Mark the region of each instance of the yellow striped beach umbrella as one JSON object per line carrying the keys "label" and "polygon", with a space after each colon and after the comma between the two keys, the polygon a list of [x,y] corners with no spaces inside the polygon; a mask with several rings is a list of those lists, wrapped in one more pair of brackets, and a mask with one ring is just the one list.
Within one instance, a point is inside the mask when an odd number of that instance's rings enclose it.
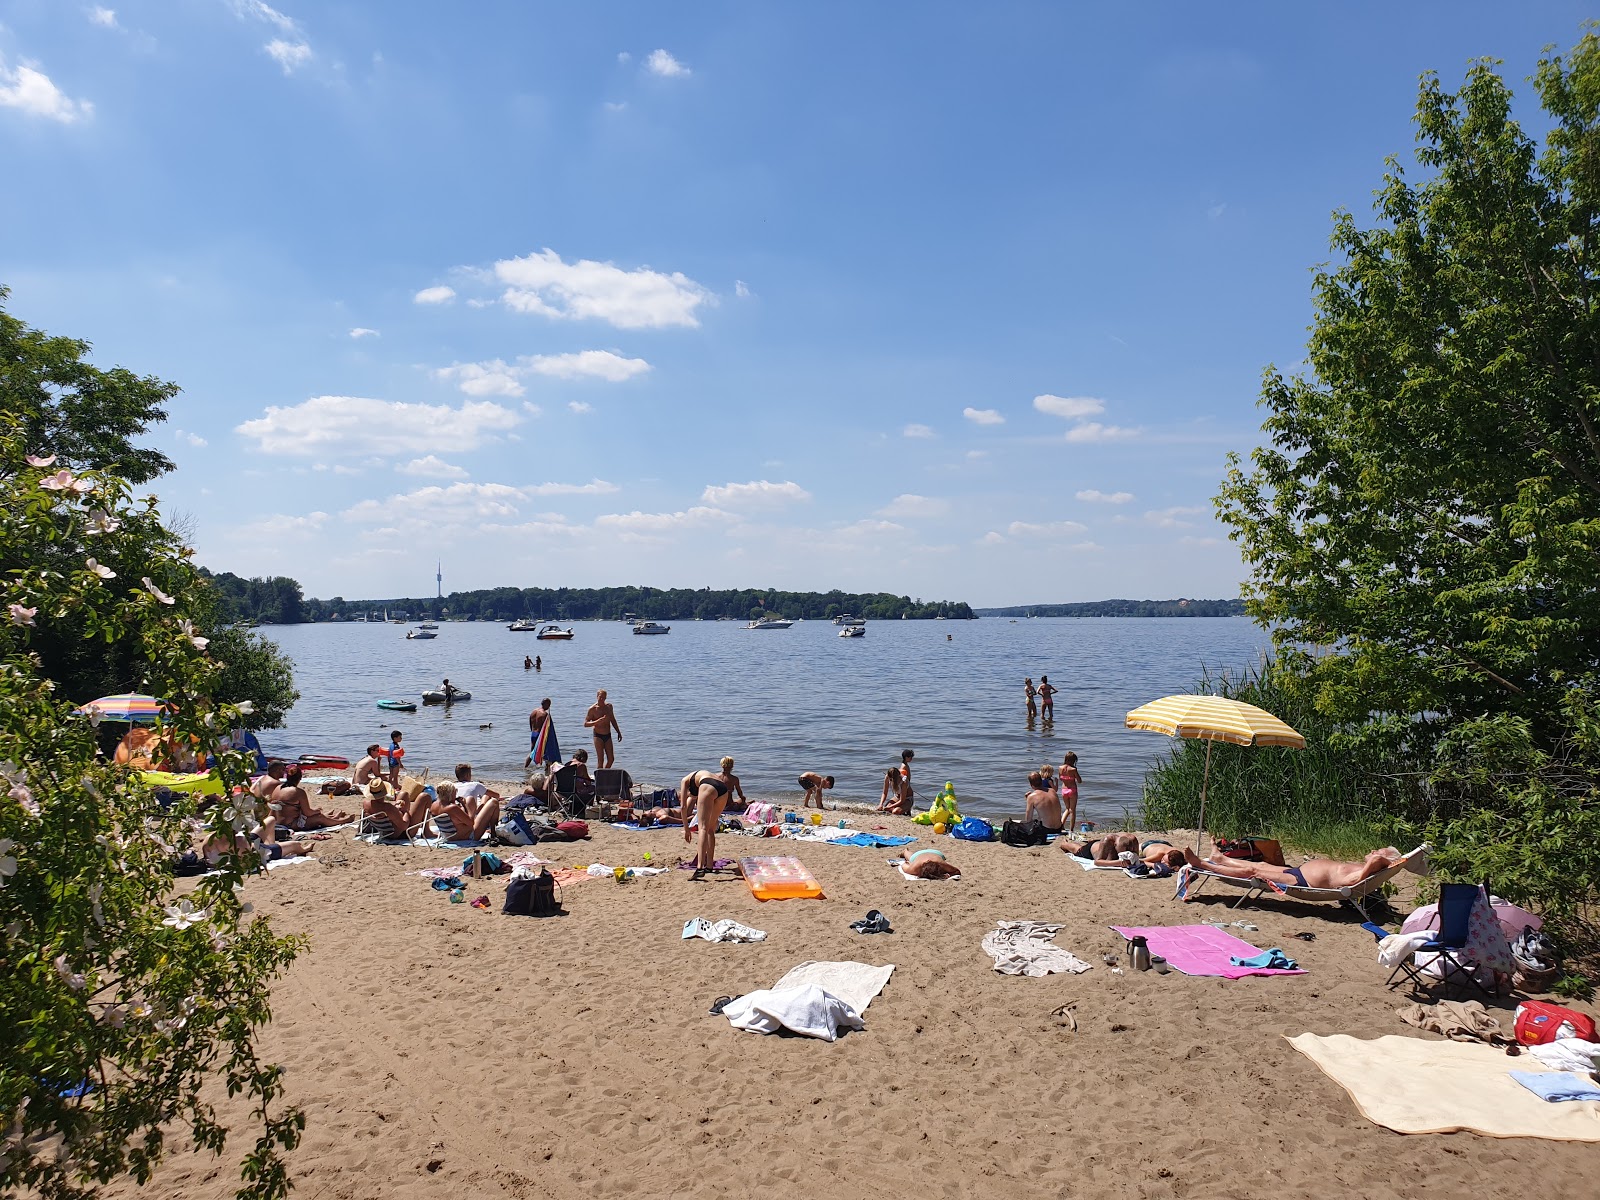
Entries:
{"label": "yellow striped beach umbrella", "polygon": [[1212,741],[1222,741],[1242,746],[1265,745],[1304,748],[1305,738],[1285,722],[1257,706],[1215,695],[1173,695],[1143,705],[1127,713],[1125,721],[1126,728],[1164,733],[1173,737],[1205,739],[1207,743],[1198,828],[1202,840],[1205,832],[1205,809]]}

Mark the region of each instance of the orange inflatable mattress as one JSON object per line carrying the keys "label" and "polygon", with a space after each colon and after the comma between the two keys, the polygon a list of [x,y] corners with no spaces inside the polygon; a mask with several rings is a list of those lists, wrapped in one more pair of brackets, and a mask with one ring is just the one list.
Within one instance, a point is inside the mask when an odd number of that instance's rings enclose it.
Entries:
{"label": "orange inflatable mattress", "polygon": [[822,887],[802,861],[794,856],[773,856],[769,857],[746,857],[739,860],[742,874],[753,895],[759,900],[778,900],[796,898],[823,898]]}

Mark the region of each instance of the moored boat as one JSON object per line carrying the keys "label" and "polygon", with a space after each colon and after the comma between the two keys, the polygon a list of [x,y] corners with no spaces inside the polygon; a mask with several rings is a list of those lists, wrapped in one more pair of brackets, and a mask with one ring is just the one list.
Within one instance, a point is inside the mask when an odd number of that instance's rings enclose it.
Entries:
{"label": "moored boat", "polygon": [[670,633],[670,626],[663,625],[647,620],[635,621],[632,630],[633,634],[638,635],[642,634],[646,635],[665,634]]}
{"label": "moored boat", "polygon": [[377,702],[376,707],[382,710],[405,712],[416,712],[417,706],[415,702],[399,699],[385,699]]}
{"label": "moored boat", "polygon": [[443,690],[436,689],[423,692],[421,698],[425,704],[443,704],[448,702],[452,703],[472,700],[472,695],[470,691],[458,688],[452,690],[451,695],[447,698]]}
{"label": "moored boat", "polygon": [[518,620],[507,626],[507,629],[512,632],[537,632],[538,628],[537,623],[525,618]]}
{"label": "moored boat", "polygon": [[536,636],[538,640],[570,640],[574,638],[574,632],[570,627],[563,629],[556,625],[550,624],[539,630]]}
{"label": "moored boat", "polygon": [[795,622],[779,618],[764,618],[752,621],[745,627],[750,630],[789,629]]}

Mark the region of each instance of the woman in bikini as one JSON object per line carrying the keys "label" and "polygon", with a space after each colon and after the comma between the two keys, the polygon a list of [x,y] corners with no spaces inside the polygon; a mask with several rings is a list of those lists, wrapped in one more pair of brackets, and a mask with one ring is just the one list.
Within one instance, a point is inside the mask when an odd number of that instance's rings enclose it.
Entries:
{"label": "woman in bikini", "polygon": [[959,868],[947,861],[942,851],[931,848],[925,848],[903,856],[898,865],[904,874],[924,879],[941,879],[958,876],[962,873]]}
{"label": "woman in bikini", "polygon": [[890,768],[886,773],[883,791],[877,811],[897,815],[910,815],[913,804],[914,793],[911,784],[911,763],[914,758],[914,750],[902,750],[900,767]]}
{"label": "woman in bikini", "polygon": [[1060,795],[1063,812],[1063,827],[1068,830],[1076,829],[1078,799],[1081,776],[1077,767],[1077,754],[1069,750],[1064,755],[1058,775]]}
{"label": "woman in bikini", "polygon": [[691,840],[691,825],[698,815],[699,827],[698,847],[695,862],[695,877],[699,877],[715,863],[715,841],[718,822],[730,796],[736,794],[740,800],[747,802],[738,777],[732,773],[734,758],[725,757],[720,760],[720,772],[695,772],[683,779],[679,792],[686,844]]}

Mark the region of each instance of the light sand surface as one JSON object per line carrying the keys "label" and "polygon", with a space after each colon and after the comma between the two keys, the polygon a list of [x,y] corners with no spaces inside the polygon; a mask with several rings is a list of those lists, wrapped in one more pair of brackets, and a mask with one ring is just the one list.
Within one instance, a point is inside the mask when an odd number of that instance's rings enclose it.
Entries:
{"label": "light sand surface", "polygon": [[[1170,883],[1078,869],[1059,851],[935,840],[967,873],[960,883],[906,883],[884,861],[896,852],[723,835],[719,855],[798,854],[825,886],[826,900],[758,903],[736,877],[694,882],[684,870],[620,885],[607,878],[565,888],[566,917],[542,920],[501,915],[505,877],[470,884],[494,902],[490,912],[454,904],[406,871],[457,860],[450,851],[364,845],[341,833],[317,850],[322,862],[277,871],[248,884],[249,898],[282,929],[311,933],[314,945],[277,988],[265,1049],[288,1067],[289,1096],[307,1111],[307,1135],[291,1162],[297,1197],[549,1197],[698,1195],[845,1198],[874,1196],[1439,1197],[1529,1189],[1542,1196],[1591,1195],[1600,1165],[1599,1147],[1457,1134],[1404,1138],[1365,1121],[1338,1087],[1282,1039],[1295,1033],[1406,1034],[1369,935],[1336,908],[1269,901],[1236,912],[1227,896],[1177,903]],[[831,959],[897,964],[892,980],[866,1013],[867,1029],[833,1042],[740,1032],[707,1011],[714,998],[769,986],[798,962]],[[1236,933],[1259,947],[1284,946],[1308,975],[1226,980],[1110,971],[1101,955],[1124,953],[1109,924],[1181,924],[1243,916],[1261,929]],[[1057,943],[1096,965],[1083,976],[998,976],[978,943],[998,918],[1061,922]],[[687,849],[679,831],[627,832],[596,824],[591,842],[535,848],[561,864],[669,864]],[[145,1191],[121,1184],[114,1194],[228,1198],[237,1186],[238,1142],[222,1160],[177,1150]],[[680,940],[685,920],[730,917],[770,933],[751,946]],[[890,917],[896,933],[862,937],[847,927],[875,907]],[[856,826],[923,834],[906,820],[858,816]]]}

